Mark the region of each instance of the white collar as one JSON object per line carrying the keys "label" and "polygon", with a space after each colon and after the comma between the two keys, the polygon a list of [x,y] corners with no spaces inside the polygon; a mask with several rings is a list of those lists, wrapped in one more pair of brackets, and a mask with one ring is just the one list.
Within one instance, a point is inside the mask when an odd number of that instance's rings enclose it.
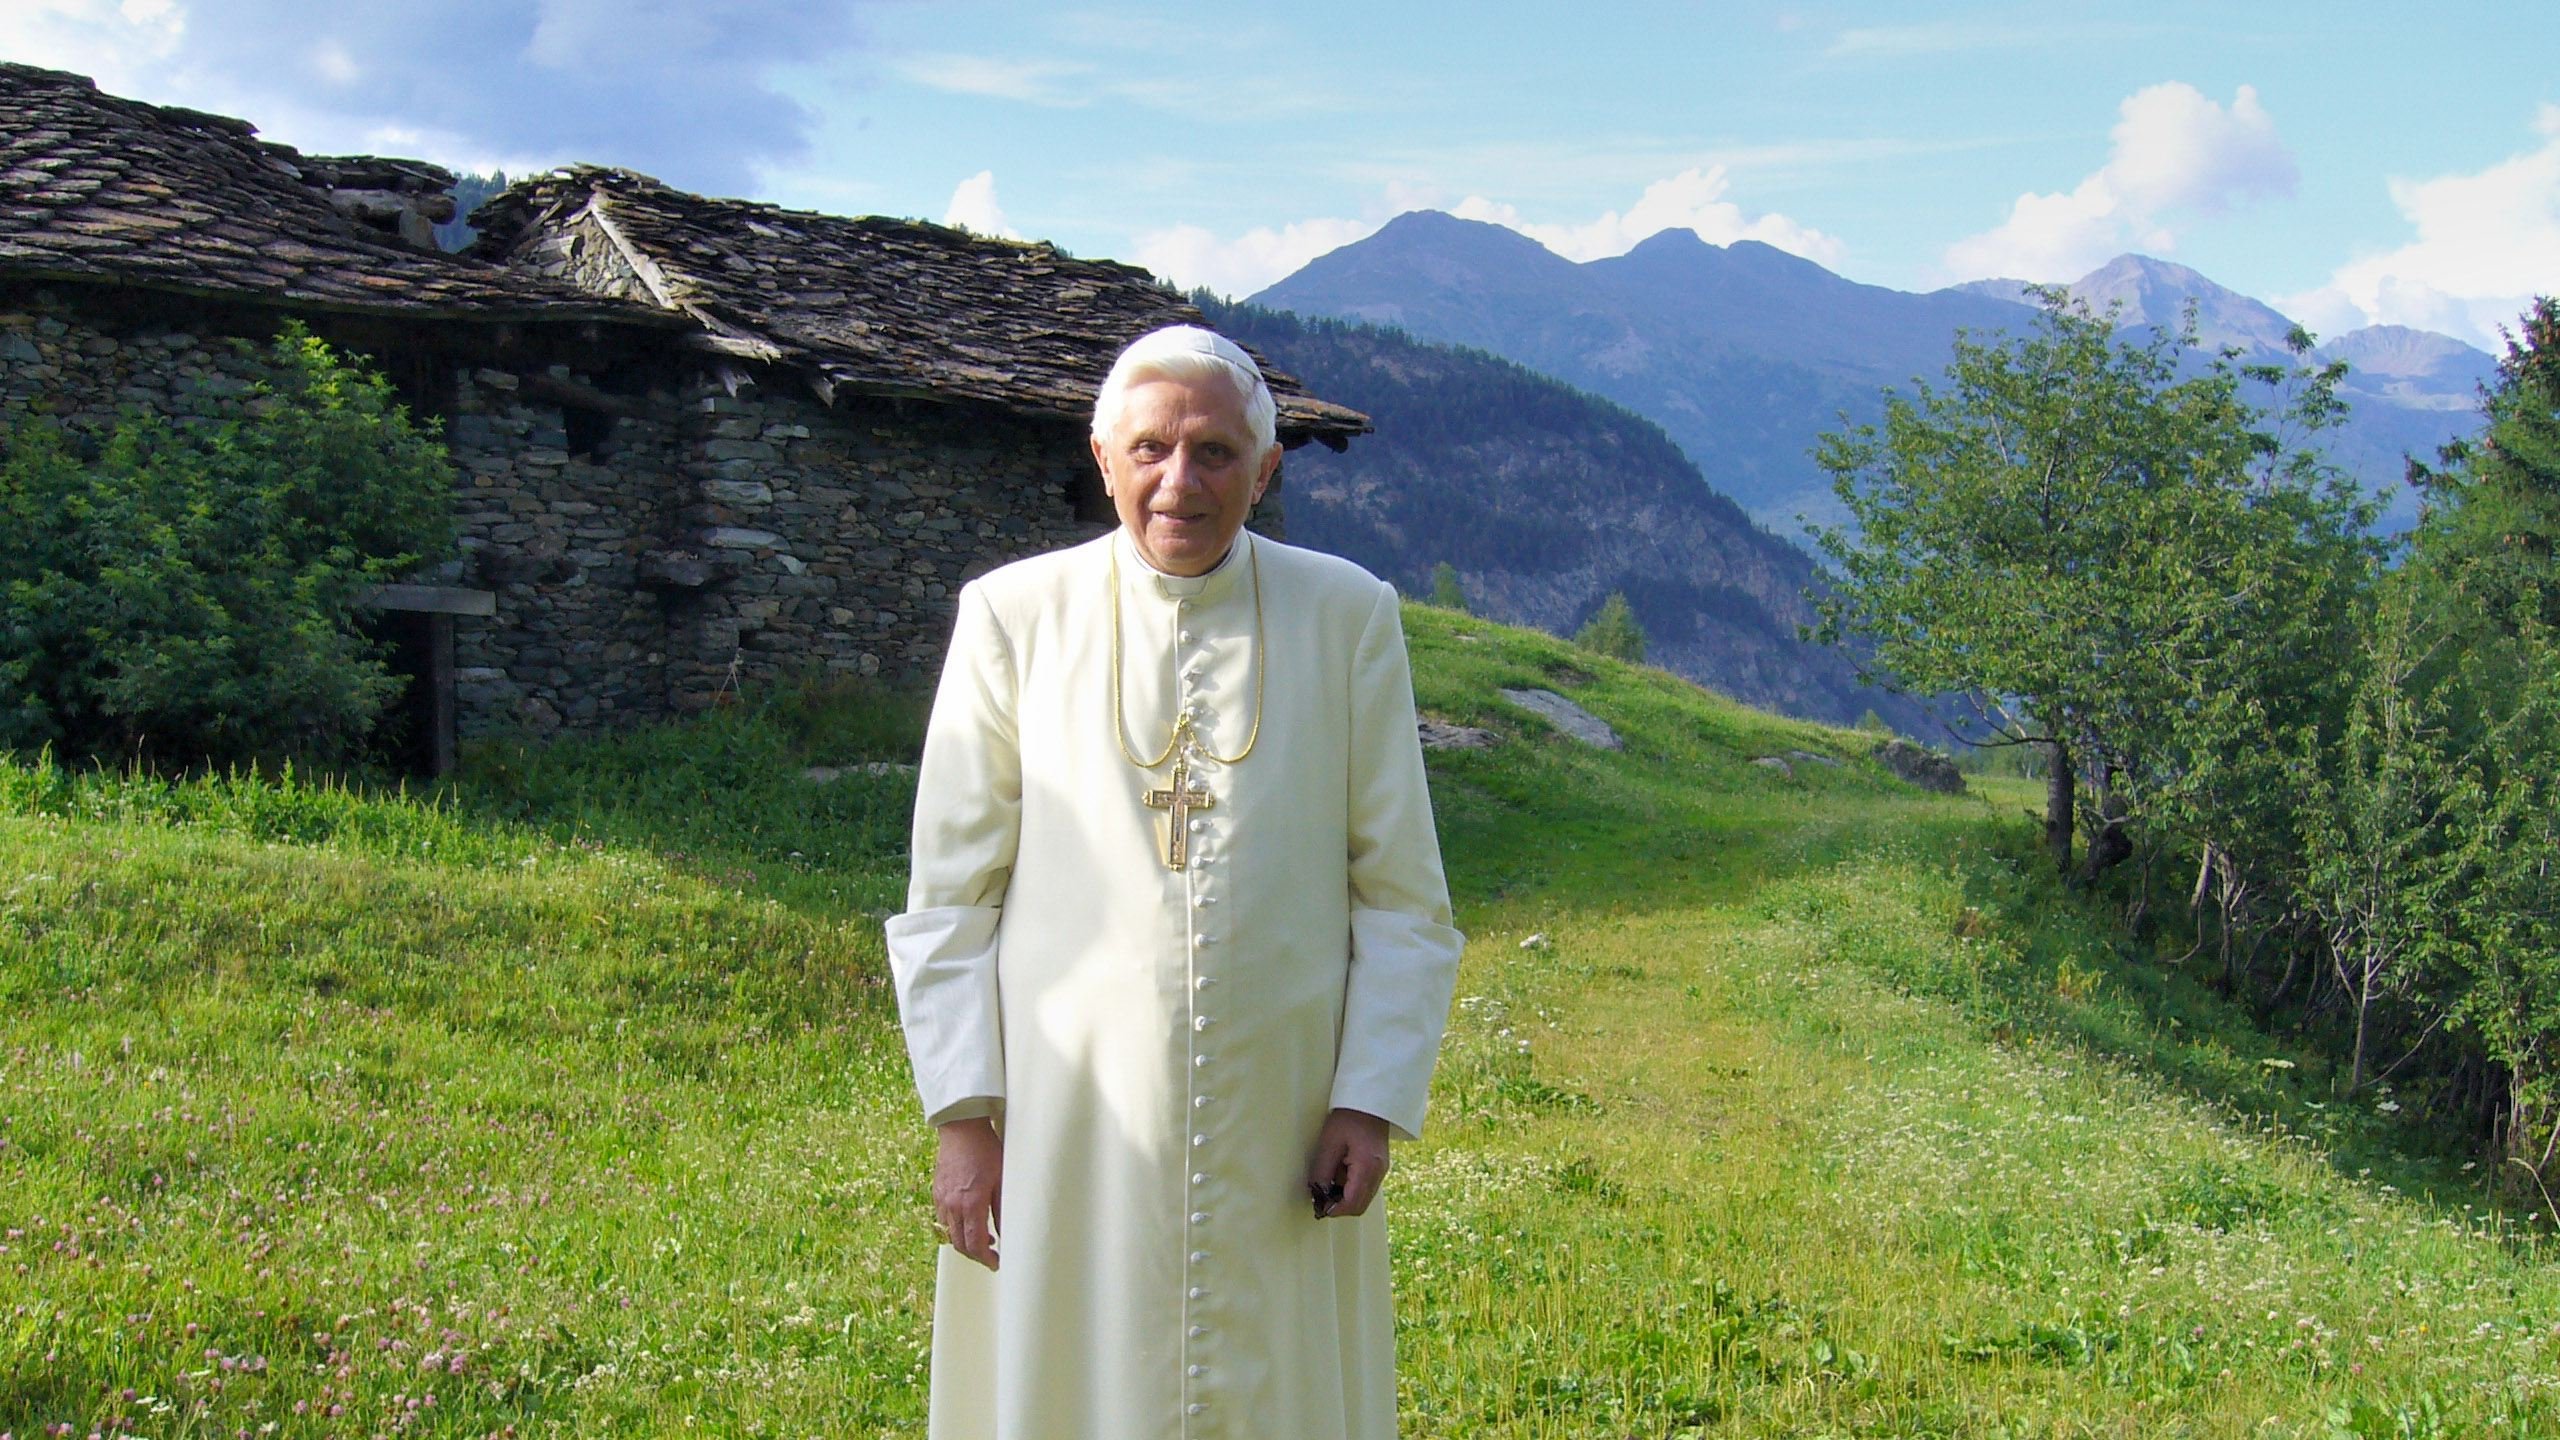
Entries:
{"label": "white collar", "polygon": [[1248,555],[1252,543],[1250,530],[1240,530],[1236,540],[1214,568],[1197,576],[1178,576],[1161,570],[1140,553],[1125,526],[1114,530],[1112,543],[1138,568],[1140,584],[1166,599],[1213,602],[1229,591],[1246,566],[1238,562]]}

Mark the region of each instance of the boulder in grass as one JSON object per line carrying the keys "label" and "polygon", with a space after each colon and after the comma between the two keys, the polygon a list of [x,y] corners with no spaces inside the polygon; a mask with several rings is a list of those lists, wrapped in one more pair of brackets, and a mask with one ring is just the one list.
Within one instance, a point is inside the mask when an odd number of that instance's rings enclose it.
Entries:
{"label": "boulder in grass", "polygon": [[1504,688],[1499,693],[1506,699],[1538,715],[1560,732],[1573,739],[1602,749],[1617,750],[1623,748],[1623,742],[1611,726],[1565,697],[1549,690]]}
{"label": "boulder in grass", "polygon": [[1894,738],[1878,746],[1874,753],[1876,760],[1898,778],[1921,789],[1941,794],[1962,794],[1965,790],[1964,778],[1952,760],[1905,739]]}
{"label": "boulder in grass", "polygon": [[1424,750],[1459,749],[1488,749],[1499,742],[1500,736],[1491,730],[1425,719],[1418,722],[1420,742]]}

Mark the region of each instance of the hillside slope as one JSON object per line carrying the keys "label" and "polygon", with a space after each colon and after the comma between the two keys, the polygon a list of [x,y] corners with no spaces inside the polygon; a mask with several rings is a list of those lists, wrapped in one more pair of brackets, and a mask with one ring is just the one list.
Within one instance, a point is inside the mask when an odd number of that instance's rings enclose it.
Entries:
{"label": "hillside slope", "polygon": [[1351,558],[1410,593],[1427,593],[1435,564],[1454,566],[1472,611],[1567,636],[1591,619],[1611,592],[1625,592],[1648,638],[1647,661],[1766,709],[1847,725],[1871,709],[1900,731],[1937,736],[1919,704],[1862,684],[1842,652],[1798,637],[1814,617],[1807,595],[1819,578],[1806,554],[1751,523],[1738,506],[1713,490],[1661,429],[1627,410],[1485,353],[1420,342],[1392,331],[1209,302],[1213,321],[1327,394],[1372,416],[1377,430],[1340,455],[1307,446],[1286,461],[1284,501],[1290,539]]}
{"label": "hillside slope", "polygon": [[[2308,1060],[2274,1054],[2158,958],[2123,959],[2033,870],[2016,804],[1918,796],[1860,758],[1865,738],[1764,715],[1535,634],[1416,606],[1407,615],[1423,710],[1498,733],[1492,749],[1433,753],[1432,779],[1468,949],[1425,1140],[1399,1148],[1392,1178],[1404,1432],[1426,1440],[1705,1434],[2360,1436],[2551,1433],[2558,1278],[2511,1218],[2396,1149],[2392,1115],[2330,1107]],[[256,779],[157,786],[0,764],[0,994],[12,1017],[0,1078],[0,1430],[117,1434],[910,1434],[920,1423],[931,1258],[924,1135],[885,988],[877,921],[898,892],[895,824],[913,785],[892,771],[811,785],[799,765],[859,758],[827,728],[735,714],[610,742],[483,754],[437,803]],[[1621,752],[1568,742],[1500,691],[1555,686],[1619,729]]]}

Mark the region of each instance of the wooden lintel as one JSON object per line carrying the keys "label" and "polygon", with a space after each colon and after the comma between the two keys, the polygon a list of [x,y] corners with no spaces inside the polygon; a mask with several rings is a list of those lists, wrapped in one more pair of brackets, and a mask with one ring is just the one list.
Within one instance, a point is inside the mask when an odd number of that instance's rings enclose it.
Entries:
{"label": "wooden lintel", "polygon": [[453,586],[395,584],[378,587],[366,602],[378,609],[440,615],[493,616],[496,610],[495,592]]}
{"label": "wooden lintel", "polygon": [[612,394],[591,385],[541,372],[522,376],[520,386],[523,394],[558,404],[622,418],[645,418],[653,412],[644,401]]}

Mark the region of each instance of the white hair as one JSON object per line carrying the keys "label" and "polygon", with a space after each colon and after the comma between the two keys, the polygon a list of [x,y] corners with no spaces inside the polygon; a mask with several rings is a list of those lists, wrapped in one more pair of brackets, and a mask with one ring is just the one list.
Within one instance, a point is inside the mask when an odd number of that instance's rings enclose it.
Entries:
{"label": "white hair", "polygon": [[1216,376],[1233,386],[1243,407],[1244,420],[1257,445],[1257,461],[1276,447],[1276,403],[1255,361],[1235,343],[1200,326],[1178,325],[1157,329],[1137,339],[1121,352],[1097,394],[1091,427],[1094,437],[1108,442],[1119,422],[1129,388],[1148,380],[1194,381]]}

